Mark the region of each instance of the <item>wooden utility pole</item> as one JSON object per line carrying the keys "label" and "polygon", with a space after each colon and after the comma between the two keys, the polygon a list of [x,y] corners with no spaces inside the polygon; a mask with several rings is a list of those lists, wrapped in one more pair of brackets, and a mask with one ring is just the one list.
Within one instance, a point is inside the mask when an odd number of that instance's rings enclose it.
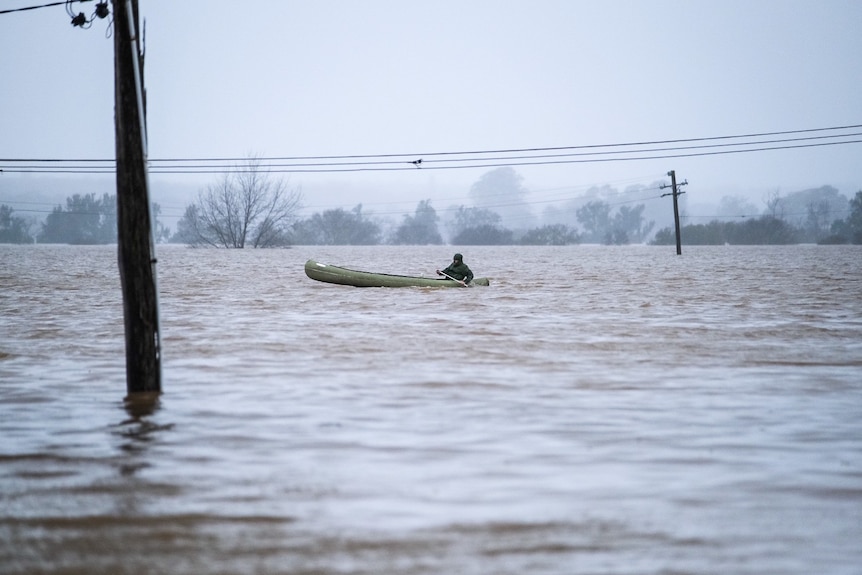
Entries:
{"label": "wooden utility pole", "polygon": [[[678,196],[685,192],[679,192],[676,180],[675,170],[671,170],[667,174],[672,179],[672,192],[668,194],[663,194],[662,197],[672,194],[673,200],[675,228],[676,244],[676,251],[677,255],[681,255],[681,240],[678,201]],[[680,186],[688,184],[687,180],[678,185]],[[665,184],[660,187],[663,189],[667,187]]]}
{"label": "wooden utility pole", "polygon": [[149,198],[147,164],[147,144],[143,74],[143,58],[140,47],[137,0],[112,0],[114,21],[115,94],[115,116],[118,256],[123,298],[125,333],[127,388],[128,393],[161,392],[161,352],[156,273],[156,261],[152,229],[151,206]]}

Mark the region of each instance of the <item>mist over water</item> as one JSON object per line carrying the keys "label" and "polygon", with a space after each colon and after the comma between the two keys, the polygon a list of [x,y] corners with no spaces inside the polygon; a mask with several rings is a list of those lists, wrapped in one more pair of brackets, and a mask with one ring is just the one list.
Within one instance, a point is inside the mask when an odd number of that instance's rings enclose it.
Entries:
{"label": "mist over water", "polygon": [[0,246],[0,557],[3,573],[495,573],[626,573],[858,573],[862,552],[862,254],[860,246],[684,247],[681,257],[670,247],[457,247],[477,276],[491,277],[491,287],[464,289],[362,289],[314,282],[303,274],[307,258],[356,269],[430,276],[452,258],[452,247],[297,247],[287,250],[197,250],[168,245],[158,249],[164,392],[157,400],[126,400],[121,296],[115,247]]}

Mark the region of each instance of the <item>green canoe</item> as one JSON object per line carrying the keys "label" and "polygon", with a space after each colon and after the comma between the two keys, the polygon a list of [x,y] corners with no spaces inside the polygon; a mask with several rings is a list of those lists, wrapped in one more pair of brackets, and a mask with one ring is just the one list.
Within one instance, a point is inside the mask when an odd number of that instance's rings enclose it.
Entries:
{"label": "green canoe", "polygon": [[[308,260],[305,265],[305,273],[310,278],[322,282],[360,287],[464,287],[460,283],[447,279],[439,279],[427,277],[416,277],[358,271],[336,266],[320,263],[314,260]],[[481,286],[490,286],[489,278],[475,278],[467,287],[476,285]]]}

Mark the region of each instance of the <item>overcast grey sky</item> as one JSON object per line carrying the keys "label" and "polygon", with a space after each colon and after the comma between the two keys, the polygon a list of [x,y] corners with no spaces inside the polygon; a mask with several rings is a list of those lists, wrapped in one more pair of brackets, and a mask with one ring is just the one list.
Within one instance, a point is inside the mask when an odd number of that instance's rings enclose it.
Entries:
{"label": "overcast grey sky", "polygon": [[[581,146],[775,132],[862,124],[862,2],[855,0],[559,0],[307,1],[139,0],[146,23],[146,73],[150,158],[266,157],[397,154]],[[73,29],[62,6],[0,16],[0,158],[113,158],[113,49],[108,20],[94,22],[90,30]],[[849,196],[862,188],[862,143],[799,149],[633,161],[615,161],[515,167],[535,201],[581,192],[592,185],[652,184],[672,169],[690,182],[689,195],[705,198],[737,193],[757,199],[772,189],[783,193],[830,184]],[[324,206],[406,202],[410,211],[421,198],[438,205],[469,202],[468,187],[490,168],[291,174],[290,183],[302,186],[308,205]],[[162,193],[174,182],[203,188],[214,176],[153,176],[152,180]],[[41,0],[0,0],[0,10],[46,3]],[[0,174],[0,200],[21,175]],[[74,4],[75,11],[94,12],[93,2]]]}

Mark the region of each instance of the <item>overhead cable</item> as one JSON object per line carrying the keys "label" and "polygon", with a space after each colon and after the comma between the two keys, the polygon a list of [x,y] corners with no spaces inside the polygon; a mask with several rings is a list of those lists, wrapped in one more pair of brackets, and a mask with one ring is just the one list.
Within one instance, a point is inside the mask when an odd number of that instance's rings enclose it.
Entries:
{"label": "overhead cable", "polygon": [[[93,1],[91,0],[63,0],[65,1],[60,1],[37,5],[28,6],[17,8],[0,10],[0,15],[2,15],[19,12],[30,11],[45,8],[66,5],[68,14],[70,11],[71,4],[77,2],[83,3]],[[70,17],[75,15],[70,13]]]}
{"label": "overhead cable", "polygon": [[[164,158],[149,160],[149,171],[153,174],[223,174],[252,169],[276,173],[317,173],[454,169],[634,161],[694,157],[820,147],[862,143],[862,132],[848,130],[862,128],[862,124],[837,127],[715,137],[559,147],[484,150],[469,152],[436,152],[421,154],[382,154],[327,156],[292,156],[236,158]],[[114,159],[0,158],[0,169],[12,173],[65,173],[87,174],[114,173]],[[816,134],[797,137],[774,138],[779,135]],[[734,142],[725,141],[731,139],[741,140]],[[840,133],[821,134],[828,131]]]}

